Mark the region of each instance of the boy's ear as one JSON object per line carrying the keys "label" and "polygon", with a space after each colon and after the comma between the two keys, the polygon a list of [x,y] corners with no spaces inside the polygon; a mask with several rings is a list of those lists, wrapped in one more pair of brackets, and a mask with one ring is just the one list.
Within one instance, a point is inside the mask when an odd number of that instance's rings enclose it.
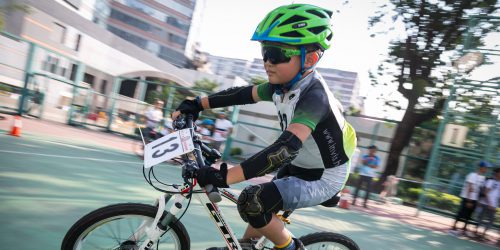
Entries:
{"label": "boy's ear", "polygon": [[307,68],[314,66],[318,61],[319,59],[319,54],[316,52],[310,52],[306,54],[305,62],[304,66]]}

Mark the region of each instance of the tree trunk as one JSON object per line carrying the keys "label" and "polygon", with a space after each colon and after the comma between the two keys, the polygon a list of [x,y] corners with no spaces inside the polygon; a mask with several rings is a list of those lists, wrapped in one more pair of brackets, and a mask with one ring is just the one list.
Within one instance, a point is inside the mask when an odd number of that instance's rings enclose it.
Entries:
{"label": "tree trunk", "polygon": [[379,181],[376,186],[376,190],[380,189],[383,183],[389,175],[395,175],[397,171],[399,164],[399,159],[402,151],[408,144],[412,136],[414,130],[418,122],[417,113],[415,115],[413,107],[408,107],[408,109],[404,116],[402,120],[398,125],[391,144],[389,151],[389,155],[387,159],[386,166],[384,171],[380,177]]}

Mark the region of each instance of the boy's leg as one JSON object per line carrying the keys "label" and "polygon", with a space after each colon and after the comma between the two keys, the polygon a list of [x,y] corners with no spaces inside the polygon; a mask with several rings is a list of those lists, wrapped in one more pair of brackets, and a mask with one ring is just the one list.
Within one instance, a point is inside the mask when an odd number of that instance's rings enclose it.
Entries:
{"label": "boy's leg", "polygon": [[247,225],[247,227],[242,237],[243,241],[244,240],[255,238],[258,238],[262,236],[262,235],[258,230],[254,228],[250,225]]}

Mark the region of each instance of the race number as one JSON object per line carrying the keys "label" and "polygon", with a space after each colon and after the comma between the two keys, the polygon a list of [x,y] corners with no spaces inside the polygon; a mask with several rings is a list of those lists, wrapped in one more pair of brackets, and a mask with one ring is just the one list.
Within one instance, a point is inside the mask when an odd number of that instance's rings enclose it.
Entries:
{"label": "race number", "polygon": [[173,158],[180,155],[185,154],[194,150],[194,145],[192,139],[191,134],[189,129],[184,129],[172,133],[162,137],[150,143],[145,146],[144,155],[144,167],[149,168],[153,166]]}

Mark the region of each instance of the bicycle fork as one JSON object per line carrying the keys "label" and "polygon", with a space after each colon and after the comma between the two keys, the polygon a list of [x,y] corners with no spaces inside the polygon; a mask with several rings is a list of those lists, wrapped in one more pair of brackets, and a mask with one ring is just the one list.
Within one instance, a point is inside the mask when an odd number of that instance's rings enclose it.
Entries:
{"label": "bicycle fork", "polygon": [[182,207],[182,203],[185,199],[184,195],[178,194],[174,195],[174,202],[170,208],[168,213],[164,217],[166,204],[173,196],[169,194],[162,194],[157,200],[155,205],[158,207],[157,213],[152,223],[144,221],[139,228],[140,229],[133,234],[133,239],[139,239],[143,234],[147,235],[147,239],[143,243],[139,249],[142,250],[150,250],[164,233],[168,230],[168,225],[174,220],[176,215],[181,211]]}

